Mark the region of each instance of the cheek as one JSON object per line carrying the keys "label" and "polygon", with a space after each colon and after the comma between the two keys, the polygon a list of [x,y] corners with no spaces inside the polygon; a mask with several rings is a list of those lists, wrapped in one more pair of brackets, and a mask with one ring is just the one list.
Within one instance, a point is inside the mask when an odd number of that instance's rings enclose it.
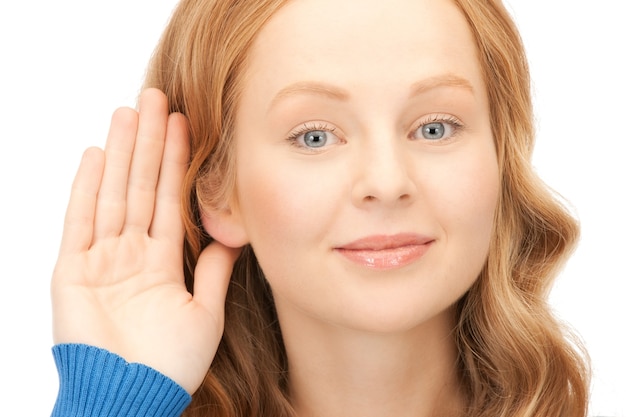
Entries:
{"label": "cheek", "polygon": [[289,294],[297,299],[302,283],[292,278],[302,275],[303,269],[312,268],[319,262],[320,247],[324,242],[324,235],[336,219],[337,188],[325,178],[313,178],[310,173],[290,165],[277,164],[260,167],[249,164],[241,169],[238,184],[239,207],[248,238],[260,265],[277,298]]}
{"label": "cheek", "polygon": [[317,240],[334,218],[334,209],[331,201],[336,201],[334,194],[340,193],[336,184],[331,181],[332,176],[326,170],[324,176],[316,177],[311,170],[306,169],[296,162],[288,161],[272,161],[270,154],[265,157],[254,158],[258,161],[265,161],[262,165],[251,161],[241,164],[238,171],[237,192],[242,219],[252,245],[262,252],[273,251],[286,247],[291,247]]}
{"label": "cheek", "polygon": [[500,189],[500,180],[497,159],[494,148],[490,146],[483,149],[478,149],[451,164],[447,164],[448,170],[439,173],[440,181],[432,181],[438,186],[428,189],[430,200],[433,204],[432,210],[439,219],[440,226],[444,229],[445,236],[466,247],[468,256],[486,255],[491,237],[495,212]]}

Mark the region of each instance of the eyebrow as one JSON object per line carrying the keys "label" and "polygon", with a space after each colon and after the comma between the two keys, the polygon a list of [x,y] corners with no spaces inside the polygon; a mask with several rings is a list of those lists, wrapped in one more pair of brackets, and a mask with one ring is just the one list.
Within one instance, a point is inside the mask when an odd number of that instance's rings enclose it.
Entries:
{"label": "eyebrow", "polygon": [[436,76],[421,80],[413,84],[410,89],[409,97],[411,98],[437,88],[446,87],[458,88],[466,90],[474,95],[474,89],[470,81],[460,76],[453,74],[443,74],[445,75]]}
{"label": "eyebrow", "polygon": [[[342,88],[327,83],[312,81],[302,81],[290,85],[280,90],[272,100],[270,104],[270,108],[274,107],[276,103],[286,98],[298,95],[316,95],[340,101],[345,101],[349,100],[350,96],[349,92]],[[473,94],[474,89],[470,81],[463,77],[453,74],[444,74],[421,80],[412,84],[409,90],[409,98],[413,98],[434,89],[445,87],[450,87],[463,89]]]}
{"label": "eyebrow", "polygon": [[270,108],[274,106],[278,102],[286,98],[293,96],[306,94],[313,95],[317,95],[340,101],[347,101],[350,97],[348,91],[339,87],[326,83],[311,81],[302,81],[290,85],[280,90],[272,100]]}

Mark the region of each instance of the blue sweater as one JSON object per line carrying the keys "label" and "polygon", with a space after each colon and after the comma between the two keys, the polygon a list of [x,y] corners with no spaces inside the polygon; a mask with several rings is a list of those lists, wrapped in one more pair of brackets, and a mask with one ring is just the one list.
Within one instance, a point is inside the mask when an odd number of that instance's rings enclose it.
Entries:
{"label": "blue sweater", "polygon": [[189,404],[192,398],[184,389],[169,378],[149,367],[136,363],[129,363],[119,356],[108,351],[96,347],[79,344],[62,344],[53,347],[53,354],[59,374],[59,392],[51,417],[178,417]]}

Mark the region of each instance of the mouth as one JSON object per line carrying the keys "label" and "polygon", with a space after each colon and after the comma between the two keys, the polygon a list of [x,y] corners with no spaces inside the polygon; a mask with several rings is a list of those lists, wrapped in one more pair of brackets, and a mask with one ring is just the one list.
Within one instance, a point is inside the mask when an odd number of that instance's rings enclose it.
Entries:
{"label": "mouth", "polygon": [[335,248],[334,250],[350,261],[359,265],[372,269],[383,270],[399,268],[410,264],[421,258],[428,250],[435,239],[425,236],[414,234],[399,234],[395,235],[377,235],[365,237]]}

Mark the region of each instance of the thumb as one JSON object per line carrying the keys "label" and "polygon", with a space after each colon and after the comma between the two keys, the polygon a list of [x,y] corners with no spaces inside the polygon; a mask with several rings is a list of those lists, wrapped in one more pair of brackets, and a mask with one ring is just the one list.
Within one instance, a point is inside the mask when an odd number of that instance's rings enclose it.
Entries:
{"label": "thumb", "polygon": [[224,304],[229,282],[232,272],[234,264],[241,252],[241,248],[230,248],[216,241],[212,241],[201,253],[198,259],[194,274],[194,300],[208,310],[214,313],[221,312],[215,316],[218,317],[223,316]]}

